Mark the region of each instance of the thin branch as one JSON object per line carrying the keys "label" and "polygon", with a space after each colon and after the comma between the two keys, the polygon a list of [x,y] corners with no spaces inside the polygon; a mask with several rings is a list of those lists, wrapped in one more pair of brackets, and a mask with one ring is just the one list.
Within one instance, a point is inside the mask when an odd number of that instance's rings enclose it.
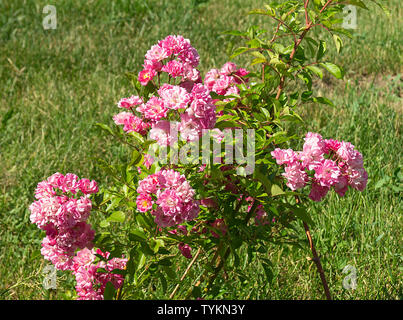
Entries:
{"label": "thin branch", "polygon": [[324,5],[320,11],[321,14],[327,7],[328,6],[331,4],[333,0],[328,0],[326,4]]}
{"label": "thin branch", "polygon": [[293,36],[294,40],[294,43],[298,42],[297,41],[297,37],[295,36],[297,36],[293,30],[282,20],[278,18],[273,16],[268,16],[270,17],[283,25],[290,31]]}
{"label": "thin branch", "polygon": [[[287,63],[288,68],[290,67],[295,54],[299,46],[306,35],[313,26],[313,21],[310,21],[303,32],[301,34],[299,38],[295,43],[293,50],[290,55],[290,58],[288,64]],[[280,97],[285,84],[285,75],[281,77],[276,97],[277,101]],[[328,0],[326,4],[324,5],[320,11],[320,13],[321,13],[331,4],[333,0]],[[305,5],[308,3],[304,1]]]}
{"label": "thin branch", "polygon": [[183,281],[190,270],[192,266],[197,259],[201,252],[201,248],[200,247],[192,260],[187,267],[185,271],[180,279],[180,283],[178,283],[175,288],[171,294],[169,298],[172,299],[175,295],[180,286],[180,284]]}
{"label": "thin branch", "polygon": [[305,16],[306,26],[310,25],[309,24],[308,11],[309,10],[307,10],[309,2],[309,0],[305,0],[307,1],[304,0],[304,2]]}
{"label": "thin branch", "polygon": [[320,276],[325,293],[327,300],[332,300],[329,288],[326,279],[323,268],[321,264],[320,259],[318,255],[314,246],[311,234],[308,226],[307,223],[303,222],[304,227],[306,235],[308,239],[311,251],[313,255],[313,260],[315,263]]}

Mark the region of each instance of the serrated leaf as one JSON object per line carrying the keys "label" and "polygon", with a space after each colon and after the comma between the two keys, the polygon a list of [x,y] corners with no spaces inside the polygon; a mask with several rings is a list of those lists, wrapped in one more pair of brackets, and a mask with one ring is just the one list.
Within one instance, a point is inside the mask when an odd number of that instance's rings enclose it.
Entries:
{"label": "serrated leaf", "polygon": [[338,35],[334,34],[333,35],[333,39],[335,43],[336,47],[338,53],[340,53],[343,46],[343,43],[341,39]]}
{"label": "serrated leaf", "polygon": [[125,221],[125,213],[121,211],[114,211],[107,219],[107,221],[111,222],[115,222],[122,223]]}
{"label": "serrated leaf", "polygon": [[320,65],[326,69],[328,71],[334,76],[338,79],[342,79],[344,75],[343,69],[335,64],[328,62],[325,63],[320,63]]}
{"label": "serrated leaf", "polygon": [[317,53],[316,60],[318,60],[319,61],[324,55],[326,51],[326,42],[322,40],[320,40],[320,41]]}
{"label": "serrated leaf", "polygon": [[129,235],[129,239],[133,241],[140,241],[140,242],[148,240],[145,234],[142,230],[136,229],[131,229]]}
{"label": "serrated leaf", "polygon": [[307,67],[305,68],[309,70],[316,75],[321,79],[323,78],[323,74],[322,70],[318,67],[313,65],[305,66]]}
{"label": "serrated leaf", "polygon": [[102,123],[95,123],[97,124],[94,124],[103,130],[107,132],[113,136],[115,135],[111,128],[107,125]]}

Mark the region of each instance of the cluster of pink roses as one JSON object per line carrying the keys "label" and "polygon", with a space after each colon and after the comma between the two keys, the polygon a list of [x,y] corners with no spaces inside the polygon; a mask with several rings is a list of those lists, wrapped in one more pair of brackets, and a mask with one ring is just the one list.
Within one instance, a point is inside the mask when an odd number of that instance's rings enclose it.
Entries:
{"label": "cluster of pink roses", "polygon": [[[97,250],[85,248],[78,252],[74,258],[74,262],[72,266],[72,270],[76,279],[76,289],[78,296],[78,300],[104,300],[104,293],[106,285],[109,281],[113,285],[115,289],[119,289],[122,286],[124,279],[123,275],[111,272],[114,270],[124,270],[128,260],[123,258],[115,258],[109,259],[110,253],[108,252],[103,253],[99,248]],[[95,253],[101,255],[106,261],[101,260],[95,263],[96,257]],[[98,269],[104,269],[102,271]]]}
{"label": "cluster of pink roses", "polygon": [[[228,62],[219,70],[213,69],[208,72],[205,78],[205,84],[203,85],[200,73],[196,68],[199,62],[199,56],[196,50],[191,46],[189,41],[181,36],[169,36],[150,48],[145,57],[144,68],[139,74],[139,81],[144,86],[157,75],[159,79],[161,73],[166,72],[173,78],[179,78],[179,85],[164,83],[158,88],[158,96],[152,96],[146,101],[138,96],[123,98],[118,102],[118,107],[128,110],[117,114],[113,118],[116,125],[123,125],[123,130],[127,132],[137,132],[143,135],[150,133],[150,138],[157,141],[160,146],[172,145],[178,140],[177,133],[180,132],[182,139],[186,141],[194,141],[199,139],[204,129],[213,129],[216,122],[216,111],[215,102],[210,95],[210,91],[225,95],[238,93],[240,89],[235,85],[247,81],[241,78],[250,73],[244,69],[238,68],[233,62]],[[164,64],[167,59],[168,63]]]}
{"label": "cluster of pink roses", "polygon": [[[106,264],[102,262],[91,264],[95,259],[92,241],[94,237],[94,231],[87,222],[93,205],[88,195],[98,192],[98,185],[94,180],[80,179],[75,174],[69,173],[65,175],[56,173],[37,185],[35,192],[36,201],[31,204],[29,208],[31,212],[30,221],[46,232],[46,236],[43,240],[41,252],[45,259],[51,262],[58,270],[71,270],[76,277],[77,283],[76,287],[79,299],[102,299],[106,283],[110,281],[117,288],[123,280],[122,276],[110,273],[114,268],[122,269],[125,264],[126,259],[112,259]],[[97,268],[105,268],[107,272],[99,273]],[[97,251],[107,259],[110,255]],[[77,248],[81,250],[75,254]],[[84,194],[78,198],[79,193]]]}
{"label": "cluster of pink roses", "polygon": [[235,85],[247,82],[247,79],[242,78],[250,73],[244,68],[239,68],[232,62],[226,62],[220,70],[216,69],[212,69],[206,73],[204,80],[204,84],[209,90],[218,93],[216,94],[227,96],[225,95],[238,94],[240,89]]}
{"label": "cluster of pink roses", "polygon": [[[210,129],[215,126],[216,118],[216,108],[210,95],[210,91],[201,84],[194,84],[190,92],[180,86],[168,84],[164,84],[159,88],[158,93],[159,97],[153,95],[145,104],[142,98],[135,96],[121,99],[117,107],[129,109],[132,112],[121,112],[113,117],[114,121],[117,125],[123,125],[123,130],[127,132],[138,132],[144,136],[151,127],[150,138],[157,141],[158,144],[162,146],[172,145],[178,138],[177,136],[178,130],[181,134],[182,139],[189,141],[196,141],[200,136],[203,129]],[[171,110],[177,115],[180,121],[171,121],[165,120]],[[182,114],[178,110],[183,110]],[[137,116],[134,111],[138,112]]]}
{"label": "cluster of pink roses", "polygon": [[167,72],[172,78],[176,78],[180,77],[182,82],[189,80],[193,82],[200,80],[200,72],[195,68],[198,66],[200,58],[198,53],[195,48],[192,47],[189,40],[179,35],[169,35],[164,39],[159,41],[158,44],[154,45],[146,53],[142,71],[140,71],[138,77],[139,81],[142,85],[146,85],[150,81],[160,72]]}
{"label": "cluster of pink roses", "polygon": [[[165,84],[158,90],[160,106],[166,108],[163,115],[165,118],[167,110],[178,110],[176,113],[180,116],[180,121],[174,121],[162,120],[154,122],[150,131],[150,138],[157,141],[160,146],[172,145],[178,140],[177,132],[180,132],[182,139],[186,141],[195,141],[201,136],[203,129],[210,129],[214,128],[216,121],[216,108],[211,97],[208,89],[200,83],[194,84],[190,92],[188,92],[183,87]],[[144,108],[149,110],[153,108],[152,105]],[[179,113],[179,108],[184,111]],[[159,99],[156,97],[153,103]],[[144,110],[136,109],[141,112]],[[146,116],[145,111],[142,115]]]}
{"label": "cluster of pink roses", "polygon": [[[320,201],[327,194],[331,187],[341,196],[344,196],[349,186],[360,191],[364,190],[367,183],[368,175],[366,171],[363,167],[363,158],[361,153],[357,151],[351,143],[347,142],[330,139],[323,139],[321,135],[309,132],[306,136],[303,150],[296,152],[291,149],[284,150],[277,148],[271,153],[279,165],[285,165],[285,171],[283,175],[287,180],[287,185],[290,189],[295,190],[302,188],[309,183],[311,184],[311,190],[309,196],[313,201]],[[314,173],[312,177],[308,176],[308,171],[312,171],[313,169]]]}
{"label": "cluster of pink roses", "polygon": [[[89,194],[98,192],[97,182],[86,179],[80,179],[74,174],[69,173],[65,175],[59,173],[55,173],[46,180],[39,183],[35,191],[35,196],[38,200],[31,204],[29,208],[31,212],[30,218],[31,222],[36,224],[39,228],[46,231],[46,237],[43,239],[41,252],[43,256],[54,264],[57,269],[66,270],[71,268],[73,261],[73,257],[76,249],[91,246],[91,242],[94,236],[94,232],[89,224],[86,223],[92,208],[92,203],[88,196]],[[84,195],[77,199],[72,197],[80,192]],[[68,193],[72,194],[69,198]],[[59,190],[59,196],[57,190]]]}
{"label": "cluster of pink roses", "polygon": [[[184,175],[170,169],[171,170],[162,170],[157,173],[151,175],[140,181],[137,189],[138,195],[136,202],[137,208],[140,212],[146,212],[150,210],[155,217],[155,222],[162,227],[168,227],[179,224],[185,221],[190,221],[196,218],[199,212],[199,206],[198,202],[194,200],[195,191],[190,186]],[[155,203],[157,209],[152,209]]]}

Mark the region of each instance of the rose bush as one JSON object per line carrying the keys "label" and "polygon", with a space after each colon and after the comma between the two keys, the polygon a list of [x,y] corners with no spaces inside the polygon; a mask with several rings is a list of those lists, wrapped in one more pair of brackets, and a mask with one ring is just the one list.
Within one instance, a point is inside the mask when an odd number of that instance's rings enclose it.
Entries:
{"label": "rose bush", "polygon": [[[99,164],[114,180],[113,185],[98,187],[97,182],[79,178],[73,174],[55,174],[39,184],[35,193],[37,200],[31,206],[31,221],[47,233],[42,245],[42,255],[60,270],[71,270],[76,278],[77,298],[82,299],[151,298],[150,286],[160,286],[167,298],[214,297],[214,281],[226,264],[236,271],[241,261],[240,248],[247,246],[248,259],[265,273],[269,282],[273,276],[272,264],[265,255],[268,243],[282,244],[295,238],[295,224],[302,220],[313,252],[316,256],[307,225],[312,222],[307,209],[310,200],[320,201],[332,188],[342,197],[349,187],[361,191],[365,188],[368,175],[363,166],[363,157],[351,143],[332,139],[325,139],[318,133],[307,133],[301,152],[291,149],[299,140],[295,127],[304,122],[295,110],[296,106],[314,103],[334,104],[326,98],[314,96],[312,89],[312,77],[322,78],[325,70],[340,80],[344,73],[341,67],[325,60],[326,42],[307,37],[312,28],[322,28],[331,33],[338,51],[343,44],[339,35],[349,33],[337,26],[345,3],[366,7],[362,1],[307,1],[274,2],[263,10],[254,10],[250,14],[261,14],[276,22],[274,33],[268,38],[263,37],[268,32],[253,25],[246,32],[229,31],[225,34],[246,38],[246,45],[234,50],[231,59],[242,53],[252,54],[253,59],[248,70],[229,62],[202,75],[198,69],[200,56],[189,40],[179,35],[170,35],[152,46],[146,53],[142,71],[127,74],[136,93],[119,101],[117,107],[124,110],[113,117],[116,127],[97,124],[120,143],[126,143],[131,161],[113,166],[100,158]],[[186,287],[180,286],[190,269],[196,264],[205,270]],[[91,211],[100,212],[104,217],[96,233],[87,222]],[[189,265],[179,278],[175,268],[181,259],[189,259]],[[316,259],[318,270],[323,276],[320,260]],[[326,295],[330,297],[326,283],[323,279]]]}

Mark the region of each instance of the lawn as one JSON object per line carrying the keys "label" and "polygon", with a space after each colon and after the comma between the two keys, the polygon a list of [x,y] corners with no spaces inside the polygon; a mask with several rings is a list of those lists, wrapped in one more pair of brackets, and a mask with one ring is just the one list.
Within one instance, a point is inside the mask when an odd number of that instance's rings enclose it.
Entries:
{"label": "lawn", "polygon": [[[227,61],[232,44],[241,45],[240,40],[223,35],[223,31],[230,29],[242,30],[252,23],[269,24],[264,18],[245,16],[249,9],[263,6],[258,0],[189,1],[74,0],[57,2],[57,30],[44,30],[42,26],[43,8],[50,1],[0,0],[0,299],[70,299],[74,291],[74,278],[66,272],[58,277],[58,291],[50,293],[42,288],[44,261],[39,252],[42,233],[29,220],[29,207],[37,183],[55,172],[71,173],[97,180],[101,184],[109,183],[108,177],[95,165],[95,159],[101,157],[113,162],[125,157],[126,151],[118,142],[105,138],[93,124],[100,122],[112,124],[112,115],[116,113],[116,102],[122,97],[132,94],[132,88],[124,73],[139,71],[145,53],[153,43],[169,34],[183,34],[200,53],[202,73]],[[402,272],[402,217],[403,165],[401,157],[403,146],[402,136],[403,92],[403,6],[401,0],[387,1],[391,14],[388,18],[380,9],[358,10],[358,29],[353,32],[353,39],[344,39],[345,47],[340,55],[330,49],[329,58],[345,68],[347,76],[342,80],[326,79],[314,84],[316,90],[332,99],[336,107],[311,105],[300,110],[306,121],[304,130],[318,132],[325,136],[350,141],[363,153],[365,166],[369,174],[368,188],[362,193],[350,191],[344,199],[333,194],[321,203],[312,205],[312,216],[315,223],[311,228],[334,299],[403,299]],[[238,280],[228,283],[222,278],[220,297],[224,299],[323,299],[321,284],[307,244],[305,249],[290,247],[274,247],[267,253],[276,266],[273,282],[262,285],[263,270],[255,270],[245,262],[246,279],[226,270],[230,278]],[[345,290],[341,283],[347,275],[342,272],[347,264],[357,269],[357,289]],[[241,64],[247,60],[242,56],[234,62]],[[306,238],[301,225],[301,240]]]}

